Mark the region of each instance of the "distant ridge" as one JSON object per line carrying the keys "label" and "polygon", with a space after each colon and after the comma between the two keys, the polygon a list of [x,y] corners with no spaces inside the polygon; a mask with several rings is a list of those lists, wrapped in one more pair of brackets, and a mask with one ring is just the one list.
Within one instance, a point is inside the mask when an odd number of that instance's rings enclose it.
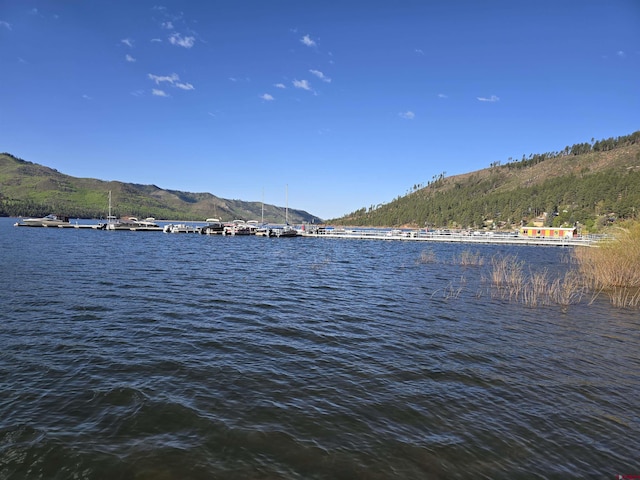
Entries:
{"label": "distant ridge", "polygon": [[[54,169],[18,158],[8,153],[0,153],[0,216],[42,216],[53,212],[63,214],[72,218],[103,218],[107,216],[108,206],[108,191],[112,192],[112,213],[117,216],[154,217],[158,219],[177,220],[203,220],[214,216],[226,222],[234,219],[253,220],[262,220],[262,203],[220,198],[208,193],[194,193],[163,189],[153,185],[144,185],[86,178],[78,178],[63,174]],[[264,204],[264,218],[266,222],[285,223],[285,207]],[[289,223],[320,223],[321,219],[305,211],[288,208]]]}
{"label": "distant ridge", "polygon": [[523,224],[542,224],[550,226],[569,226],[577,223],[589,230],[596,230],[616,221],[640,217],[640,130],[630,135],[568,146],[563,151],[523,156],[521,160],[508,159],[507,163],[493,162],[488,168],[464,174],[447,177],[445,172],[435,176],[426,185],[416,184],[410,191],[388,203],[363,208],[338,219],[329,220],[332,224],[357,226],[483,228],[516,228]]}

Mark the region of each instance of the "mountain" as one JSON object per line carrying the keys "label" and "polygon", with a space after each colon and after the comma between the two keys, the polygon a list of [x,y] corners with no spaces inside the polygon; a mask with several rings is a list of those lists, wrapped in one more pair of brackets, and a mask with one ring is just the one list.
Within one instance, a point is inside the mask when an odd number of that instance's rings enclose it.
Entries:
{"label": "mountain", "polygon": [[[112,191],[112,213],[117,216],[135,216],[139,218],[153,217],[168,220],[203,220],[210,217],[216,217],[228,222],[234,219],[258,220],[262,218],[262,203],[219,198],[209,193],[194,193],[162,189],[154,185],[144,185],[69,176],[61,173],[54,169],[20,159],[3,152],[0,156],[0,216],[42,216],[52,212],[75,218],[105,218],[108,213],[108,192]],[[264,204],[264,221],[275,223],[285,223],[285,207]],[[304,211],[289,208],[288,215],[290,223],[320,223],[321,219]]]}
{"label": "mountain", "polygon": [[577,222],[588,230],[594,230],[619,220],[635,218],[640,214],[640,130],[630,135],[568,146],[562,151],[524,156],[519,160],[510,159],[504,164],[496,161],[487,168],[469,173],[447,177],[445,172],[435,176],[425,185],[415,185],[412,190],[389,203],[362,208],[339,219],[330,220],[332,224],[359,226],[392,226],[480,228],[512,228],[536,222],[551,226],[573,225]]}

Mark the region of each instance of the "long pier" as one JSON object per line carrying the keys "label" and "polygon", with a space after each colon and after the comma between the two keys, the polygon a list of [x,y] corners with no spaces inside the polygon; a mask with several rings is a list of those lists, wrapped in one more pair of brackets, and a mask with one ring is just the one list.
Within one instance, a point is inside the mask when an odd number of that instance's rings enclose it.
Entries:
{"label": "long pier", "polygon": [[[371,228],[344,228],[320,227],[312,225],[305,225],[298,230],[298,236],[318,238],[366,240],[399,241],[441,242],[456,243],[483,244],[523,245],[568,247],[583,246],[593,246],[597,243],[607,239],[607,235],[580,235],[568,237],[559,237],[527,236],[514,232],[453,231],[427,231],[423,229],[418,230]],[[53,225],[48,228],[81,229],[100,229],[100,225],[92,224],[65,223],[61,225]],[[149,229],[141,228],[131,228],[130,231],[162,231],[162,227]],[[31,226],[21,223],[15,223],[14,226]]]}
{"label": "long pier", "polygon": [[442,242],[457,243],[492,244],[551,246],[569,247],[574,246],[592,246],[597,242],[603,240],[603,236],[588,235],[572,237],[531,237],[520,235],[516,233],[488,232],[466,233],[451,232],[447,233],[437,232],[427,232],[423,230],[415,230],[411,231],[397,230],[385,231],[378,229],[339,229],[327,230],[317,229],[310,231],[306,231],[302,234],[309,237],[343,239],[403,241]]}

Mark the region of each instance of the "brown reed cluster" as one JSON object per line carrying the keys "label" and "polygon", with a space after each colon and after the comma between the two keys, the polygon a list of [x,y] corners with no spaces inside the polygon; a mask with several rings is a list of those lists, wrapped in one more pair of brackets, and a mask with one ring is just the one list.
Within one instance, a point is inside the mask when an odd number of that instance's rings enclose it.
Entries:
{"label": "brown reed cluster", "polygon": [[496,288],[491,292],[494,296],[514,302],[518,302],[530,307],[558,305],[565,309],[570,305],[579,303],[586,290],[575,271],[570,270],[561,277],[553,278],[546,269],[538,271],[525,271],[524,262],[513,255],[493,256],[492,261],[491,283]]}
{"label": "brown reed cluster", "polygon": [[482,266],[485,260],[483,256],[477,251],[473,252],[469,250],[463,250],[460,254],[454,261],[460,265],[465,266]]}
{"label": "brown reed cluster", "polygon": [[640,222],[636,222],[617,229],[612,239],[600,243],[594,248],[576,248],[574,254],[575,260],[583,282],[591,291],[607,295],[614,306],[624,308],[633,308],[640,307]]}

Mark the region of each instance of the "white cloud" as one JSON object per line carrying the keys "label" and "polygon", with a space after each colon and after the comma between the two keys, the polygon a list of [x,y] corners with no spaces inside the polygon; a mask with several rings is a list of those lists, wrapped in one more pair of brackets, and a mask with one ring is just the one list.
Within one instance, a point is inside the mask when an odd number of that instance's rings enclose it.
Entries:
{"label": "white cloud", "polygon": [[402,118],[409,120],[413,120],[415,117],[415,113],[411,111],[405,111],[407,112],[403,112],[399,113],[399,116]]}
{"label": "white cloud", "polygon": [[438,95],[438,99],[439,98],[445,99],[448,98],[448,95],[441,93],[439,93]]}
{"label": "white cloud", "polygon": [[180,46],[186,48],[192,48],[195,42],[195,37],[191,36],[183,38],[181,34],[176,32],[169,37],[169,42],[173,45]]}
{"label": "white cloud", "polygon": [[131,94],[132,96],[139,97],[144,96],[145,92],[144,90],[138,89],[139,90],[132,91]]}
{"label": "white cloud", "polygon": [[501,99],[495,95],[491,95],[491,97],[477,97],[478,100],[482,102],[497,102]]}
{"label": "white cloud", "polygon": [[307,80],[293,80],[293,84],[295,88],[299,88],[305,90],[311,91],[312,89],[310,85]]}
{"label": "white cloud", "polygon": [[266,101],[273,101],[274,99],[275,98],[271,95],[266,93],[262,95],[259,97]]}
{"label": "white cloud", "polygon": [[11,24],[5,21],[0,21],[0,27],[3,27],[9,30],[12,30]]}
{"label": "white cloud", "polygon": [[179,76],[175,73],[174,73],[169,76],[160,76],[152,74],[148,74],[148,78],[152,80],[158,85],[162,82],[167,82],[171,84],[174,84],[174,82],[179,81]]}
{"label": "white cloud", "polygon": [[616,56],[618,56],[620,58],[624,58],[626,57],[626,53],[624,51],[620,50],[621,51],[616,52]]}
{"label": "white cloud", "polygon": [[152,89],[152,95],[162,97],[167,97],[169,96],[165,91],[158,89]]}
{"label": "white cloud", "polygon": [[163,29],[172,30],[174,29],[173,23],[171,21],[161,22],[161,26]]}
{"label": "white cloud", "polygon": [[414,50],[416,54],[421,55],[421,56],[424,55],[424,51],[421,49],[417,49],[417,48]]}
{"label": "white cloud", "polygon": [[188,83],[183,83],[177,82],[173,85],[176,87],[183,90],[193,90],[195,89],[192,84]]}
{"label": "white cloud", "polygon": [[162,41],[161,39],[157,38],[152,38],[150,41],[153,43],[161,43]]}
{"label": "white cloud", "polygon": [[129,62],[133,63],[136,62],[136,59],[130,55],[128,53],[125,57],[126,61]]}
{"label": "white cloud", "polygon": [[179,77],[175,72],[170,75],[166,76],[161,76],[152,74],[148,74],[148,78],[153,81],[156,85],[160,85],[162,83],[167,83],[173,87],[184,90],[194,90],[195,88],[192,84],[185,82],[181,82]]}
{"label": "white cloud", "polygon": [[88,96],[90,95],[84,94],[82,96],[83,99],[88,100],[92,100],[92,97]]}
{"label": "white cloud", "polygon": [[274,87],[282,89],[286,89],[286,86],[285,85],[281,83],[276,83],[278,84],[274,84]]}
{"label": "white cloud", "polygon": [[314,47],[316,46],[316,42],[315,41],[311,39],[309,35],[305,35],[300,41],[305,45],[310,47]]}
{"label": "white cloud", "polygon": [[121,42],[122,43],[126,45],[131,48],[133,47],[133,41],[131,39],[125,38],[126,39],[122,39]]}
{"label": "white cloud", "polygon": [[327,83],[331,83],[331,78],[327,77],[320,71],[311,69],[311,70],[308,71],[311,73],[322,80],[323,81]]}

